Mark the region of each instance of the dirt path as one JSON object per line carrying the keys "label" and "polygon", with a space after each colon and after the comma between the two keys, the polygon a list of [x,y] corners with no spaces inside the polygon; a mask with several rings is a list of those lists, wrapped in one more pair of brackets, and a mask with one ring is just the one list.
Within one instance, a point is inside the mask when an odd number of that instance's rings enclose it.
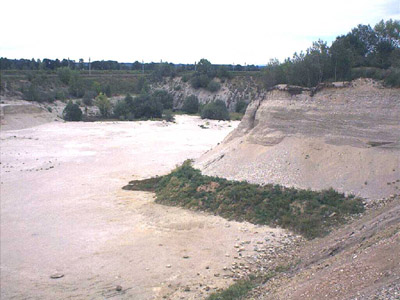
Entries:
{"label": "dirt path", "polygon": [[[164,174],[188,158],[195,158],[219,142],[236,126],[237,122],[210,122],[209,129],[201,129],[198,125],[206,123],[196,117],[178,116],[176,125],[156,122],[51,123],[27,129],[1,132],[1,299],[109,299],[159,299],[164,296],[171,298],[197,299],[232,282],[229,271],[223,269],[239,259],[235,244],[245,240],[251,241],[243,252],[243,257],[254,255],[251,246],[267,237],[272,244],[286,235],[284,230],[258,227],[245,223],[229,222],[221,218],[195,212],[155,204],[151,193],[124,191],[120,188],[132,179]],[[49,278],[54,273],[65,275],[59,279]],[[122,291],[116,291],[116,285],[122,286]]]}

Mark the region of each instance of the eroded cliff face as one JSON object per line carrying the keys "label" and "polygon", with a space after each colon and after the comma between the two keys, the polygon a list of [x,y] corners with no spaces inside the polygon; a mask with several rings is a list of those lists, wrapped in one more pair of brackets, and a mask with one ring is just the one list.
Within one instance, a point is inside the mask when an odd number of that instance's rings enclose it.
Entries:
{"label": "eroded cliff face", "polygon": [[203,88],[195,89],[190,85],[190,82],[184,82],[181,77],[164,79],[162,83],[157,84],[152,87],[154,90],[158,89],[162,89],[166,90],[173,95],[174,101],[174,107],[181,108],[186,97],[193,95],[197,96],[200,103],[204,104],[218,100],[224,101],[230,111],[234,111],[237,102],[242,101],[248,103],[252,100],[259,99],[263,99],[266,95],[267,91],[263,88],[263,84],[256,78],[251,76],[241,76],[227,80],[214,79],[220,83],[221,87],[217,92],[211,92]]}
{"label": "eroded cliff face", "polygon": [[378,82],[366,79],[360,79],[349,83],[338,83],[322,86],[312,90],[282,85],[277,86],[267,92],[263,98],[251,102],[241,123],[221,144],[201,157],[195,164],[206,174],[215,175],[237,180],[244,180],[261,184],[271,183],[318,190],[332,187],[338,191],[355,194],[367,198],[376,198],[389,197],[400,192],[400,89],[385,88]]}

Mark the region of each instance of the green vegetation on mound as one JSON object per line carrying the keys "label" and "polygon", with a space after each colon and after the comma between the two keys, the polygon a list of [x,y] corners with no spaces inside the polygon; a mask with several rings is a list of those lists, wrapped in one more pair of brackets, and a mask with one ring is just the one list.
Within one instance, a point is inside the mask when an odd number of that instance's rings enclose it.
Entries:
{"label": "green vegetation on mound", "polygon": [[161,204],[201,210],[217,214],[225,218],[265,225],[278,226],[289,229],[310,239],[326,234],[334,226],[345,222],[348,216],[363,212],[364,208],[361,200],[350,196],[346,196],[331,189],[318,192],[309,190],[300,190],[292,188],[287,188],[277,185],[268,185],[262,186],[245,182],[230,181],[222,178],[202,175],[200,171],[192,167],[190,161],[186,161],[183,165],[177,168],[167,175],[140,181],[132,181],[123,189],[132,190],[154,191],[157,197],[156,202]]}

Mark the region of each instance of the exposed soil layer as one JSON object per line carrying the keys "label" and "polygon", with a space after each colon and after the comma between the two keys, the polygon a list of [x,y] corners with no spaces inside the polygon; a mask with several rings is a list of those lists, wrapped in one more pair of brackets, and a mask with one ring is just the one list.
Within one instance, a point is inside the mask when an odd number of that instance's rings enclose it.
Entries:
{"label": "exposed soil layer", "polygon": [[400,299],[400,199],[396,198],[377,209],[370,210],[365,216],[321,239],[317,239],[298,248],[294,261],[300,262],[291,272],[284,274],[255,289],[249,299],[396,299]]}
{"label": "exposed soil layer", "polygon": [[293,87],[281,85],[270,90],[262,100],[255,100],[250,104],[240,125],[218,146],[201,157],[195,164],[206,174],[221,176],[229,179],[244,180],[260,184],[272,183],[301,188],[308,188],[319,190],[332,187],[341,192],[351,193],[368,199],[387,198],[400,193],[400,89],[385,88],[378,82],[360,78],[350,83],[335,83],[314,90],[304,89],[293,91]]}

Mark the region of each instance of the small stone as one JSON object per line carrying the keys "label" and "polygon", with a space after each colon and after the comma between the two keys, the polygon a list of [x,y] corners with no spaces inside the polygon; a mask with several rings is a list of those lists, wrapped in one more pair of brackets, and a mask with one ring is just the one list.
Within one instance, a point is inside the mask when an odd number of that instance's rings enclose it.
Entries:
{"label": "small stone", "polygon": [[171,268],[171,265],[169,263],[167,266],[166,264],[166,268]]}
{"label": "small stone", "polygon": [[206,265],[205,269],[209,269],[211,267],[207,266]]}
{"label": "small stone", "polygon": [[190,257],[188,255],[184,255],[183,257],[184,259],[188,259]]}
{"label": "small stone", "polygon": [[118,285],[117,285],[115,289],[117,291],[122,291],[122,286]]}
{"label": "small stone", "polygon": [[185,292],[189,292],[190,291],[190,287],[188,286],[186,286],[184,290]]}
{"label": "small stone", "polygon": [[58,279],[64,277],[64,274],[58,273],[54,273],[56,274],[53,274],[49,277],[52,279]]}

